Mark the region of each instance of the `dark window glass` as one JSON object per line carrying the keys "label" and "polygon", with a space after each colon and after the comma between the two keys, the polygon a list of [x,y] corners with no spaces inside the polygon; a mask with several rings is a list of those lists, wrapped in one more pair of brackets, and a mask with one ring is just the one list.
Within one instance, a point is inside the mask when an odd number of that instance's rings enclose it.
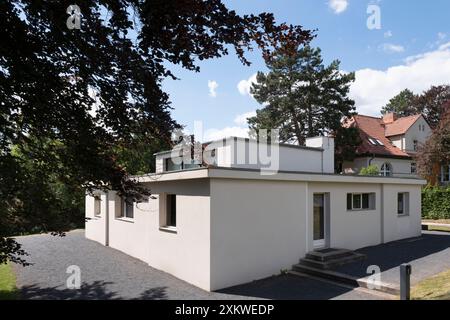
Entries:
{"label": "dark window glass", "polygon": [[362,194],[362,208],[365,209],[369,209],[369,194],[365,193],[367,194]]}
{"label": "dark window glass", "polygon": [[176,195],[167,195],[167,219],[167,226],[177,227],[176,226]]}

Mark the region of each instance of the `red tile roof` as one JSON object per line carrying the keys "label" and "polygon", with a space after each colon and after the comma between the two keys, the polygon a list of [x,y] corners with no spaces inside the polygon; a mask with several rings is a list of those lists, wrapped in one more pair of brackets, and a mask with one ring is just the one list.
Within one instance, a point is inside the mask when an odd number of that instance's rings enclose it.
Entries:
{"label": "red tile roof", "polygon": [[[360,135],[362,141],[361,145],[357,148],[357,153],[361,155],[364,154],[373,154],[381,156],[386,156],[405,157],[410,158],[410,155],[393,145],[385,134],[385,129],[388,126],[393,126],[391,132],[406,132],[415,121],[409,124],[411,120],[401,121],[397,125],[396,122],[405,118],[401,118],[390,124],[386,125],[381,118],[361,115],[356,115],[346,123],[343,125],[347,127],[359,127]],[[369,138],[378,140],[384,145],[373,145],[369,140]]]}
{"label": "red tile roof", "polygon": [[392,136],[405,134],[408,129],[423,115],[420,114],[416,114],[418,115],[414,115],[400,118],[393,122],[389,124],[386,124],[385,132],[385,136],[388,137]]}

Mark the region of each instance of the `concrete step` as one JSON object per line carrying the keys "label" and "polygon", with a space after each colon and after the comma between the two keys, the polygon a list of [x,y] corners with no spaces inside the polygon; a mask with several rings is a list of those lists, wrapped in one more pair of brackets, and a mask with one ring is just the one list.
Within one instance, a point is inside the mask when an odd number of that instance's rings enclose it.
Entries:
{"label": "concrete step", "polygon": [[363,260],[367,257],[362,254],[352,252],[344,256],[340,256],[336,258],[331,259],[327,259],[323,261],[307,258],[302,258],[299,263],[308,266],[326,270],[335,268],[339,266],[358,261]]}
{"label": "concrete step", "polygon": [[376,287],[369,281],[368,277],[362,278],[357,278],[349,275],[334,271],[330,270],[326,270],[313,267],[302,264],[297,264],[293,266],[293,271],[303,273],[328,280],[338,282],[343,284],[352,286],[357,287],[361,287],[378,291],[387,293],[393,295],[399,295],[400,290],[398,286],[388,283],[379,282]]}
{"label": "concrete step", "polygon": [[309,259],[319,261],[326,261],[333,260],[350,256],[354,256],[355,252],[345,249],[324,249],[326,250],[311,251],[306,254],[306,258]]}

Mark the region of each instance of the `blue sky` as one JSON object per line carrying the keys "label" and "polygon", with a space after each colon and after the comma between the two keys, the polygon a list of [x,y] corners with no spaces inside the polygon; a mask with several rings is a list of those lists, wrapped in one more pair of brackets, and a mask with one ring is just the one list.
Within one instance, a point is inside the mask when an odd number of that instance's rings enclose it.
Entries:
{"label": "blue sky", "polygon": [[[417,1],[405,0],[381,0],[376,1],[356,0],[225,0],[227,7],[236,11],[240,14],[265,12],[273,12],[278,22],[284,22],[301,25],[307,29],[317,29],[317,37],[311,45],[321,47],[324,60],[327,64],[336,59],[340,59],[342,71],[356,71],[356,80],[351,89],[351,97],[355,100],[358,112],[363,114],[378,115],[381,108],[391,97],[407,86],[418,94],[433,84],[450,84],[450,25],[448,17],[450,10],[450,0]],[[255,51],[246,55],[252,63],[251,67],[243,66],[234,54],[221,58],[200,63],[201,73],[195,73],[176,68],[174,73],[182,79],[177,81],[169,80],[164,81],[164,88],[169,94],[174,108],[172,115],[180,123],[186,126],[186,130],[192,132],[195,121],[202,121],[205,140],[231,135],[246,136],[245,117],[261,107],[246,91],[253,75],[258,71],[267,71],[259,52]],[[369,5],[378,5],[381,15],[381,29],[369,29],[366,23],[370,15],[367,11]]]}

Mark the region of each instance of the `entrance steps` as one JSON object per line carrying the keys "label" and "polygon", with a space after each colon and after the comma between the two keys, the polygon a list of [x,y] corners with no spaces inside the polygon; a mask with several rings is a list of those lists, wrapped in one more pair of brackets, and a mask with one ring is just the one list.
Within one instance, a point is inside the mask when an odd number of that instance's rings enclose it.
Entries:
{"label": "entrance steps", "polygon": [[372,289],[393,295],[399,295],[399,288],[389,283],[379,283],[375,286],[370,282],[368,277],[363,278],[359,278],[346,274],[332,270],[334,268],[350,263],[364,260],[367,256],[350,250],[342,249],[333,249],[324,249],[307,253],[305,258],[300,259],[299,263],[293,266],[293,271],[304,274],[356,287],[360,287]]}

